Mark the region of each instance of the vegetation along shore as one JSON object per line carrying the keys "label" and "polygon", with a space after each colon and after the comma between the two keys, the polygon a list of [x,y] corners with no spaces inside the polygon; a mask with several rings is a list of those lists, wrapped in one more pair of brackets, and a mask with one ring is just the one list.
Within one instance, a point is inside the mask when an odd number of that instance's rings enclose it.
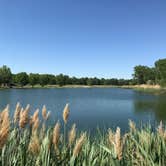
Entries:
{"label": "vegetation along shore", "polygon": [[151,86],[151,89],[159,85],[162,87],[166,87],[166,59],[161,59],[157,61],[156,61],[154,67],[150,67],[141,65],[135,66],[134,69],[133,78],[131,79],[103,78],[99,78],[93,77],[94,78],[86,77],[79,78],[73,77],[69,77],[71,76],[61,74],[57,75],[49,74],[43,74],[33,73],[27,74],[26,72],[22,72],[15,74],[12,73],[10,68],[6,66],[2,66],[0,69],[0,84],[1,88],[9,88],[13,87],[17,88],[44,87],[76,87],[84,87],[97,86],[101,87],[114,86],[127,86],[131,87],[136,86],[134,85],[139,86],[143,84],[145,85]]}
{"label": "vegetation along shore", "polygon": [[[47,126],[47,121],[50,115],[45,106],[44,105],[41,113],[38,108],[30,117],[30,105],[28,105],[23,109],[19,103],[16,106],[15,112],[13,118],[9,118],[9,105],[2,111],[0,113],[0,165],[35,166],[48,166],[52,165],[57,166],[75,165],[79,166],[114,165],[112,166],[126,165],[130,166],[137,165],[153,165],[157,166],[166,164],[166,131],[161,121],[159,125],[154,131],[150,125],[140,128],[136,128],[136,124],[130,120],[129,123],[129,131],[123,134],[118,126],[115,132],[110,129],[105,133],[98,131],[95,137],[91,138],[87,132],[82,132],[77,129],[76,124],[67,127],[70,113],[68,104],[67,103],[62,113],[63,122],[57,121],[54,126]],[[39,114],[42,115],[42,120],[39,119]]]}

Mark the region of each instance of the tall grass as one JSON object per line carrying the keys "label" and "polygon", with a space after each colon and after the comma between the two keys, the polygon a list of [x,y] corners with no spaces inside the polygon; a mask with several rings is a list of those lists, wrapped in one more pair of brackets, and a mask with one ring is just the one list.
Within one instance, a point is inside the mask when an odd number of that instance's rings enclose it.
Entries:
{"label": "tall grass", "polygon": [[[115,132],[108,128],[108,132],[104,134],[96,134],[96,137],[92,139],[86,132],[77,133],[76,124],[72,125],[68,132],[66,129],[69,115],[69,105],[65,106],[62,116],[63,116],[64,124],[60,124],[58,120],[54,126],[46,126],[46,122],[49,118],[50,112],[47,112],[46,106],[43,106],[41,113],[43,119],[39,120],[40,111],[36,110],[33,115],[30,115],[30,105],[23,109],[19,103],[17,103],[13,119],[9,119],[9,104],[4,110],[0,112],[0,165],[5,166],[65,166],[69,165],[74,166],[106,166],[110,165],[114,166],[124,165],[131,166],[135,165],[146,166],[166,166],[166,131],[161,121],[155,132],[150,125],[142,128],[137,128],[133,121],[129,121],[129,131],[123,135],[119,127],[118,126]],[[61,128],[64,128],[64,132],[61,133]]]}

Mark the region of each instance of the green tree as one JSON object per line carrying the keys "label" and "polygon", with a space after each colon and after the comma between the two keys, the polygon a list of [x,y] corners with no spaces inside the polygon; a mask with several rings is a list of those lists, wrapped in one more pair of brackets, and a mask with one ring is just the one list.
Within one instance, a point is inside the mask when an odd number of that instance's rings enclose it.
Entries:
{"label": "green tree", "polygon": [[156,71],[157,75],[157,79],[160,84],[164,86],[166,86],[166,59],[159,59],[159,60],[155,62]]}
{"label": "green tree", "polygon": [[12,78],[12,74],[10,68],[5,65],[1,67],[0,70],[0,84],[4,86],[9,86],[11,84]]}
{"label": "green tree", "polygon": [[135,81],[136,79],[137,84],[144,84],[148,82],[146,81],[151,81],[155,82],[155,78],[156,76],[155,72],[155,68],[151,68],[146,66],[138,65],[140,66],[135,66],[134,69],[134,74],[133,74]]}
{"label": "green tree", "polygon": [[60,86],[66,85],[65,84],[65,79],[63,74],[60,74],[56,76],[56,83]]}
{"label": "green tree", "polygon": [[27,73],[26,72],[22,72],[17,74],[14,76],[14,83],[18,84],[22,86],[24,86],[29,83],[29,78]]}
{"label": "green tree", "polygon": [[41,75],[40,76],[40,84],[41,86],[45,86],[45,85],[49,84],[49,78],[47,74],[43,74]]}
{"label": "green tree", "polygon": [[30,73],[29,76],[29,82],[31,86],[32,84],[32,87],[37,84],[40,84],[40,75],[38,74]]}

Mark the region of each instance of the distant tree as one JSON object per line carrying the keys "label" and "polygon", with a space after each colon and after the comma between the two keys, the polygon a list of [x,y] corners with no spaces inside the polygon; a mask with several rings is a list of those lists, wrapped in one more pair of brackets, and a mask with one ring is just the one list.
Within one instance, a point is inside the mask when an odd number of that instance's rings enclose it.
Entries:
{"label": "distant tree", "polygon": [[32,87],[37,84],[40,84],[40,78],[39,74],[30,73],[29,76],[29,82],[31,86],[32,84]]}
{"label": "distant tree", "polygon": [[65,79],[63,74],[60,74],[56,76],[56,83],[60,86],[66,85],[65,84]]}
{"label": "distant tree", "polygon": [[14,81],[14,83],[18,84],[22,86],[24,86],[29,83],[29,78],[27,73],[25,72],[20,72],[22,73],[15,74]]}
{"label": "distant tree", "polygon": [[156,71],[158,83],[159,82],[161,85],[166,86],[166,59],[159,59],[159,60],[155,62]]}
{"label": "distant tree", "polygon": [[5,65],[1,67],[0,70],[0,84],[4,86],[9,86],[11,84],[12,78],[12,74],[10,68]]}
{"label": "distant tree", "polygon": [[136,79],[137,84],[144,84],[148,82],[146,81],[151,81],[155,82],[156,75],[155,70],[155,68],[151,68],[146,66],[138,65],[140,66],[135,66],[134,69],[134,74],[133,74],[135,81]]}
{"label": "distant tree", "polygon": [[49,79],[47,74],[44,74],[40,75],[40,85],[43,86],[47,85],[49,83]]}

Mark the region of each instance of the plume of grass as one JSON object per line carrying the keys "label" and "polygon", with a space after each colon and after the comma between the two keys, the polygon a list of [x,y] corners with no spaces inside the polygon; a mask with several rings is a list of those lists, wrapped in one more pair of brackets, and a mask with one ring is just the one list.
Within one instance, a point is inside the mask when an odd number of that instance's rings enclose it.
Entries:
{"label": "plume of grass", "polygon": [[40,138],[44,138],[45,136],[46,127],[45,123],[42,123],[42,126],[40,130]]}
{"label": "plume of grass", "polygon": [[5,108],[0,114],[0,124],[1,124],[3,120],[5,115],[6,115],[6,112],[9,112],[9,103]]}
{"label": "plume of grass", "polygon": [[111,129],[109,129],[108,132],[108,143],[109,141],[110,145],[114,145],[114,138],[115,140],[114,135]]}
{"label": "plume of grass", "polygon": [[6,142],[9,135],[10,126],[9,111],[9,107],[7,106],[4,111],[2,117],[2,119],[3,117],[2,122],[0,126],[0,149],[2,149]]}
{"label": "plume of grass", "polygon": [[32,133],[31,139],[29,144],[28,149],[33,155],[38,155],[40,151],[40,143],[37,133],[33,134]]}
{"label": "plume of grass", "polygon": [[34,112],[33,116],[31,116],[29,122],[31,127],[35,122],[37,120],[38,120],[39,113],[39,109],[38,109]]}
{"label": "plume of grass", "polygon": [[14,119],[14,123],[17,124],[15,123],[19,122],[20,115],[21,107],[20,103],[18,102],[16,105],[16,106],[13,119]]}
{"label": "plume of grass", "polygon": [[37,117],[34,122],[33,125],[32,129],[32,133],[36,132],[38,130],[40,123],[40,121],[38,117]]}
{"label": "plume of grass", "polygon": [[29,120],[29,117],[30,105],[28,104],[24,111],[21,111],[20,114],[19,127],[21,128],[25,128],[26,124],[28,124]]}
{"label": "plume of grass", "polygon": [[59,121],[58,121],[55,126],[53,130],[52,142],[54,146],[55,151],[58,151],[58,147],[60,135],[60,125]]}
{"label": "plume of grass", "polygon": [[82,133],[84,134],[81,134],[80,138],[78,139],[77,140],[73,150],[73,156],[76,157],[77,157],[81,150],[84,143],[86,139],[86,133]]}
{"label": "plume of grass", "polygon": [[129,127],[131,132],[135,132],[136,130],[136,124],[131,120],[129,120]]}
{"label": "plume of grass", "polygon": [[161,137],[162,136],[164,135],[164,129],[162,121],[160,121],[160,123],[157,129],[157,131]]}
{"label": "plume of grass", "polygon": [[123,146],[121,138],[121,134],[120,129],[118,126],[115,134],[115,142],[114,147],[115,145],[115,151],[119,160],[123,159],[122,158],[122,154]]}
{"label": "plume of grass", "polygon": [[45,105],[43,105],[42,112],[42,116],[44,120],[47,120],[47,110]]}
{"label": "plume of grass", "polygon": [[73,124],[71,130],[69,131],[68,140],[69,147],[71,147],[75,140],[76,136],[76,124]]}
{"label": "plume of grass", "polygon": [[65,125],[67,123],[69,115],[69,104],[66,104],[66,105],[63,112],[63,118]]}

